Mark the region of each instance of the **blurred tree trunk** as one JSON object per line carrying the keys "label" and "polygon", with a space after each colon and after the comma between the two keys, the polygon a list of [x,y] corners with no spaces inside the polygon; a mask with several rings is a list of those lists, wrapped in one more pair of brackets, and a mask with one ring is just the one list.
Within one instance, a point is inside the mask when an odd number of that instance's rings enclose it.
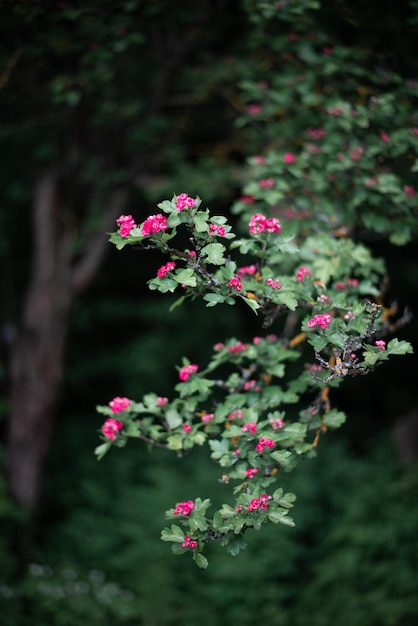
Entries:
{"label": "blurred tree trunk", "polygon": [[10,490],[17,503],[32,511],[36,508],[41,491],[43,467],[50,440],[60,390],[71,307],[75,297],[88,286],[96,273],[105,252],[107,240],[105,233],[110,227],[118,213],[122,213],[125,191],[115,192],[104,212],[98,233],[89,242],[77,263],[73,262],[71,249],[74,242],[76,225],[73,214],[65,204],[64,196],[60,191],[60,177],[57,171],[49,170],[40,176],[35,186],[33,202],[33,240],[32,273],[22,313],[22,321],[12,348],[10,374],[10,402],[8,435],[6,445],[6,460]]}

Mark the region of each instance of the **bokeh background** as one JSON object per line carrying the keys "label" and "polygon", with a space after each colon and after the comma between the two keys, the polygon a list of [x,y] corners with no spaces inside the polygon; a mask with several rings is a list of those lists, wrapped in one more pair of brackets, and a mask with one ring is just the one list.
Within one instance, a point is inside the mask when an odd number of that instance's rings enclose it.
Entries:
{"label": "bokeh background", "polygon": [[[240,194],[247,158],[261,149],[256,127],[241,123],[247,107],[242,88],[259,53],[250,16],[260,3],[234,0],[145,0],[68,2],[19,0],[0,3],[0,355],[0,461],[0,620],[7,626],[140,626],[252,624],[259,621],[272,626],[415,626],[418,622],[418,436],[417,361],[413,356],[399,358],[370,375],[348,382],[335,392],[335,403],[349,414],[347,425],[321,442],[320,455],[285,477],[285,488],[299,494],[294,514],[296,528],[267,528],[249,537],[247,550],[232,558],[211,546],[209,570],[199,571],[190,559],[174,557],[159,537],[165,510],[184,497],[204,496],[222,502],[217,468],[198,449],[184,459],[132,444],[122,452],[114,450],[98,464],[93,454],[102,420],[94,408],[117,395],[138,398],[149,390],[169,397],[182,356],[204,363],[214,343],[233,335],[244,340],[258,333],[256,317],[236,307],[209,311],[197,301],[169,311],[171,299],[148,291],[145,284],[161,263],[155,254],[113,250],[106,237],[119,213],[132,213],[139,222],[154,211],[158,202],[179,192],[199,195],[216,213],[226,213]],[[313,8],[313,23],[334,42],[373,56],[375,71],[395,71],[406,80],[417,76],[418,3],[408,0],[299,2],[301,18]],[[387,297],[416,314],[397,334],[417,346],[418,266],[415,240],[400,249],[378,240],[368,242],[386,261],[390,279]],[[291,1],[265,3],[278,11]],[[283,134],[291,120],[283,118]]]}

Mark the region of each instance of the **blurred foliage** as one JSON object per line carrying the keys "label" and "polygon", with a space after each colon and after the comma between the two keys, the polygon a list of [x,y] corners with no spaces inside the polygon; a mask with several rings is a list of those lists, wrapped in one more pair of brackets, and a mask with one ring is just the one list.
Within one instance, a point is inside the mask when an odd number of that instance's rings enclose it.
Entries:
{"label": "blurred foliage", "polygon": [[[184,485],[190,485],[190,498],[202,491],[215,500],[216,467],[193,455],[178,463],[162,453],[133,448],[97,464],[90,453],[96,442],[94,404],[118,393],[132,395],[151,389],[168,394],[174,375],[173,365],[183,353],[203,355],[202,336],[211,344],[234,330],[243,340],[251,334],[251,316],[236,318],[228,309],[214,318],[195,306],[168,314],[168,306],[139,287],[150,274],[150,258],[118,255],[117,264],[111,255],[92,290],[77,303],[72,321],[59,426],[55,434],[42,510],[33,525],[9,500],[4,479],[0,483],[0,618],[9,626],[95,624],[158,626],[264,622],[273,625],[414,626],[418,622],[417,589],[418,520],[416,467],[402,468],[387,440],[374,440],[376,431],[391,428],[396,418],[416,403],[414,362],[397,363],[338,392],[354,419],[344,429],[350,448],[331,439],[318,457],[287,477],[288,488],[300,494],[294,512],[297,528],[253,533],[247,550],[232,560],[214,546],[209,570],[203,572],[188,561],[169,556],[159,537],[163,511],[184,495]],[[232,130],[236,114],[245,115],[246,101],[237,91],[238,81],[252,76],[261,56],[268,77],[268,56],[235,2],[225,0],[209,3],[216,11],[194,40],[192,19],[200,3],[174,3],[148,0],[117,3],[95,2],[20,2],[3,3],[1,26],[1,143],[0,191],[2,197],[0,255],[1,323],[15,321],[26,282],[30,247],[29,208],[33,176],[41,166],[64,162],[78,177],[77,189],[68,186],[75,202],[74,226],[93,185],[99,185],[98,211],[109,186],[129,181],[133,188],[127,212],[134,206],[147,213],[148,205],[177,190],[200,194],[208,203],[216,196],[220,213],[239,192],[243,154],[257,150],[263,138],[259,128]],[[323,4],[319,19],[327,35],[348,47],[357,43],[369,54],[368,72],[389,68],[408,78],[416,72],[417,2],[371,2],[332,0]],[[173,24],[178,35],[187,32],[197,44],[186,58],[184,75],[176,73],[166,106],[150,119],[150,92],[168,57],[165,46]],[[392,281],[388,295],[416,308],[416,244],[390,252],[384,244],[372,242],[378,256],[386,256]],[[417,322],[403,333],[417,345]],[[287,135],[286,123],[273,132],[273,140]],[[7,361],[7,343],[2,344],[2,360]],[[159,44],[150,53],[153,32]],[[282,71],[272,78],[280,84]]]}
{"label": "blurred foliage", "polygon": [[69,625],[79,621],[92,625],[107,622],[115,626],[141,623],[162,626],[178,624],[212,626],[221,623],[253,624],[255,617],[272,625],[307,624],[330,626],[337,622],[343,626],[365,623],[372,625],[412,625],[418,616],[418,600],[416,596],[418,540],[417,474],[414,468],[406,473],[400,466],[387,439],[375,441],[366,459],[359,459],[343,445],[331,438],[322,449],[318,458],[302,465],[299,472],[286,476],[286,487],[300,494],[295,511],[296,528],[254,532],[248,538],[248,549],[233,560],[213,545],[210,556],[211,565],[207,571],[198,571],[187,558],[167,557],[166,546],[159,541],[160,511],[184,495],[185,484],[191,499],[199,492],[216,499],[216,490],[213,486],[215,468],[197,452],[179,462],[159,450],[150,456],[146,451],[126,450],[123,461],[111,454],[100,467],[87,454],[89,445],[77,420],[68,420],[60,427],[60,437],[68,442],[68,451],[56,455],[56,464],[68,463],[75,441],[80,442],[77,459],[72,459],[72,473],[49,478],[49,487],[54,496],[54,508],[61,512],[54,520],[54,532],[50,534],[51,520],[45,519],[39,529],[41,541],[19,583],[9,572],[2,572],[0,591],[2,598],[2,614],[10,626],[49,623]]}

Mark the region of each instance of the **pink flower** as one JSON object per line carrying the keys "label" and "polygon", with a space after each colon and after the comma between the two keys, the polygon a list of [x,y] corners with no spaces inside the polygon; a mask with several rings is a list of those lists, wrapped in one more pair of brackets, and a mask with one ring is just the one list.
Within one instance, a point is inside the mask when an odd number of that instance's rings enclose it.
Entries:
{"label": "pink flower", "polygon": [[142,225],[142,229],[141,232],[143,236],[148,236],[153,233],[155,233],[166,230],[168,226],[167,223],[167,218],[161,214],[155,214],[157,215],[152,215],[147,218]]}
{"label": "pink flower", "polygon": [[189,535],[188,537],[187,534],[184,538],[183,542],[181,545],[182,548],[187,548],[191,550],[193,550],[197,548],[198,544],[196,540],[192,540]]}
{"label": "pink flower", "polygon": [[343,114],[344,110],[338,107],[331,107],[326,110],[326,111],[328,115],[333,116],[340,116]]}
{"label": "pink flower", "polygon": [[330,47],[324,47],[323,49],[323,53],[327,55],[330,55],[332,52],[332,48]]}
{"label": "pink flower", "polygon": [[364,153],[364,149],[360,147],[358,147],[350,150],[350,155],[353,161],[359,161],[361,157]]}
{"label": "pink flower", "polygon": [[128,409],[132,402],[133,401],[125,397],[116,397],[111,401],[110,400],[109,405],[113,413],[118,413]]}
{"label": "pink flower", "polygon": [[214,351],[218,351],[224,348],[225,346],[225,344],[221,342],[217,342],[213,347]]}
{"label": "pink flower", "polygon": [[328,313],[322,314],[324,315],[318,314],[316,315],[311,319],[307,322],[307,326],[310,328],[317,326],[319,326],[323,329],[326,329],[331,323],[332,319],[330,314]]}
{"label": "pink flower", "polygon": [[283,161],[288,164],[291,164],[295,162],[296,160],[296,158],[293,153],[287,152],[286,152],[283,157]]}
{"label": "pink flower", "polygon": [[242,290],[243,286],[241,281],[239,277],[238,276],[234,276],[229,280],[228,285],[229,287],[234,289],[237,291],[238,291]]}
{"label": "pink flower", "polygon": [[296,274],[296,278],[298,281],[302,281],[306,278],[312,276],[312,273],[310,269],[304,266],[303,266],[298,269]]}
{"label": "pink flower", "polygon": [[306,132],[306,133],[310,139],[317,140],[322,139],[326,136],[326,132],[323,128],[319,127],[320,128],[308,128]]}
{"label": "pink flower", "polygon": [[386,133],[382,131],[380,134],[380,136],[381,140],[385,142],[389,142],[390,140],[390,136]]}
{"label": "pink flower", "polygon": [[371,187],[376,185],[379,183],[379,179],[376,175],[375,177],[366,179],[364,183],[365,186],[367,187]]}
{"label": "pink flower", "polygon": [[189,433],[191,430],[191,425],[186,423],[182,425],[182,429],[185,434]]}
{"label": "pink flower", "polygon": [[196,251],[192,250],[191,251],[187,251],[187,254],[191,257],[196,257]]}
{"label": "pink flower", "polygon": [[250,512],[260,509],[265,510],[268,508],[268,501],[272,499],[272,496],[268,496],[264,492],[260,497],[252,499],[247,507],[247,511]]}
{"label": "pink flower", "polygon": [[382,340],[378,340],[374,342],[376,347],[381,351],[385,350],[386,346],[386,342]]}
{"label": "pink flower", "polygon": [[244,275],[245,274],[253,275],[256,273],[257,269],[255,265],[252,265],[248,266],[244,266],[238,269],[237,271],[237,275],[240,276]]}
{"label": "pink flower", "polygon": [[191,500],[187,500],[189,501],[184,501],[177,504],[174,510],[174,515],[182,515],[186,516],[188,515],[193,511],[194,507],[194,502]]}
{"label": "pink flower", "polygon": [[407,197],[410,197],[415,195],[416,191],[412,186],[405,185],[403,188],[404,192]]}
{"label": "pink flower", "polygon": [[196,200],[190,197],[185,193],[183,193],[176,197],[176,208],[180,211],[184,210],[185,208],[194,207],[196,204]]}
{"label": "pink flower", "polygon": [[254,337],[252,342],[254,346],[255,345],[258,345],[262,340],[262,338],[260,337]]}
{"label": "pink flower", "polygon": [[252,479],[259,471],[259,469],[257,468],[247,468],[249,469],[245,470],[245,476],[248,478]]}
{"label": "pink flower", "polygon": [[208,413],[201,416],[201,420],[202,422],[207,424],[215,418],[215,415],[212,413]]}
{"label": "pink flower", "polygon": [[105,422],[102,427],[102,433],[107,439],[116,440],[118,434],[123,427],[123,423],[120,421],[113,418],[108,418]]}
{"label": "pink flower", "polygon": [[262,106],[259,104],[251,104],[246,107],[246,112],[251,115],[255,115],[261,112],[262,110]]}
{"label": "pink flower", "polygon": [[248,432],[251,434],[255,434],[257,430],[257,424],[254,422],[246,422],[241,428],[242,432]]}
{"label": "pink flower", "polygon": [[300,36],[293,32],[291,32],[290,34],[289,32],[288,38],[287,36],[288,41],[293,42],[298,40]]}
{"label": "pink flower", "polygon": [[280,429],[284,427],[284,420],[280,418],[275,418],[277,419],[273,419],[269,420],[272,428],[274,430]]}
{"label": "pink flower", "polygon": [[245,196],[241,196],[239,200],[241,202],[245,204],[249,204],[253,203],[255,199],[254,196],[250,195],[243,195]]}
{"label": "pink flower", "polygon": [[265,283],[273,289],[281,289],[281,287],[280,283],[278,279],[275,280],[271,278],[268,278]]}
{"label": "pink flower", "polygon": [[260,386],[257,386],[256,381],[255,379],[247,381],[244,384],[244,390],[247,391],[252,390],[250,389],[255,389],[255,391],[259,391],[261,390]]}
{"label": "pink flower", "polygon": [[162,278],[164,277],[171,271],[175,268],[176,264],[175,262],[168,262],[167,264],[162,266],[158,269],[157,274],[158,278]]}
{"label": "pink flower", "polygon": [[137,225],[133,219],[131,215],[122,215],[115,221],[120,228],[119,232],[122,237],[128,237],[131,230],[137,227]]}
{"label": "pink flower", "polygon": [[251,158],[254,163],[263,165],[266,164],[266,158],[258,155],[255,156]]}
{"label": "pink flower", "polygon": [[258,443],[256,446],[256,451],[260,453],[263,452],[266,447],[270,448],[274,448],[275,444],[273,440],[268,438],[260,438]]}
{"label": "pink flower", "polygon": [[224,227],[214,224],[210,224],[209,229],[209,234],[213,236],[215,235],[224,236],[226,235],[226,231]]}
{"label": "pink flower", "polygon": [[186,365],[181,368],[179,372],[179,376],[180,380],[184,382],[188,380],[190,376],[198,371],[198,365],[194,364],[190,364],[192,365]]}
{"label": "pink flower", "polygon": [[260,179],[258,183],[260,188],[270,188],[274,187],[275,183],[274,179],[268,178],[270,179]]}
{"label": "pink flower", "polygon": [[230,345],[228,348],[228,352],[237,353],[239,353],[246,350],[248,348],[248,344],[242,343],[241,341],[237,341],[234,345]]}
{"label": "pink flower", "polygon": [[281,231],[281,227],[279,222],[277,218],[267,218],[264,214],[258,213],[252,216],[249,222],[249,228],[250,234],[256,234],[264,232],[266,230],[271,233],[275,232],[279,233]]}
{"label": "pink flower", "polygon": [[158,397],[156,401],[156,405],[159,407],[163,407],[168,402],[168,398],[166,397]]}
{"label": "pink flower", "polygon": [[235,409],[228,415],[228,419],[239,419],[243,417],[243,411],[239,409]]}

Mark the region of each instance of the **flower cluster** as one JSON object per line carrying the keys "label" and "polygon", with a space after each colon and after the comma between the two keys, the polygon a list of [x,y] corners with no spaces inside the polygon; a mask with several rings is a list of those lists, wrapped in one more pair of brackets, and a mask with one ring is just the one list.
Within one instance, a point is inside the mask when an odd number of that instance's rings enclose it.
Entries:
{"label": "flower cluster", "polygon": [[322,329],[326,329],[331,323],[332,319],[330,314],[326,313],[322,314],[318,314],[316,315],[306,323],[309,328],[312,328],[316,326],[320,326]]}
{"label": "flower cluster", "polygon": [[156,405],[159,407],[163,407],[168,402],[168,398],[166,397],[158,397],[156,401]]}
{"label": "flower cluster", "polygon": [[239,419],[243,417],[243,411],[239,409],[235,409],[228,415],[228,419]]}
{"label": "flower cluster", "polygon": [[179,376],[180,380],[184,382],[188,380],[190,376],[198,371],[198,365],[194,364],[189,364],[191,365],[186,365],[181,368],[179,372]]}
{"label": "flower cluster", "polygon": [[148,236],[151,234],[166,230],[168,226],[167,223],[167,218],[161,214],[155,214],[157,215],[152,215],[147,218],[142,225],[141,235]]}
{"label": "flower cluster", "polygon": [[132,402],[133,401],[125,397],[116,397],[111,401],[110,400],[109,405],[113,413],[119,413],[127,409],[128,409]]}
{"label": "flower cluster", "polygon": [[245,266],[238,269],[237,271],[237,275],[240,276],[245,275],[243,274],[253,275],[256,273],[257,269],[255,265],[248,265],[250,266]]}
{"label": "flower cluster", "polygon": [[386,346],[386,342],[382,340],[379,340],[375,341],[375,346],[381,351],[385,350]]}
{"label": "flower cluster", "polygon": [[188,548],[191,550],[192,550],[196,549],[198,545],[197,541],[194,540],[190,538],[191,537],[186,535],[184,538],[183,542],[181,545],[182,548]]}
{"label": "flower cluster", "polygon": [[242,290],[243,286],[241,281],[239,277],[238,276],[234,276],[229,280],[228,285],[229,287],[234,289],[237,291],[238,291]]}
{"label": "flower cluster", "polygon": [[242,431],[244,432],[248,432],[252,434],[255,434],[257,431],[257,424],[254,422],[246,422],[241,428]]}
{"label": "flower cluster", "polygon": [[280,429],[284,427],[284,420],[281,418],[277,418],[275,419],[270,419],[270,424],[273,430],[275,430]]}
{"label": "flower cluster", "polygon": [[274,179],[261,179],[259,182],[259,187],[262,188],[270,188],[274,187],[275,183]]}
{"label": "flower cluster", "polygon": [[221,236],[225,236],[226,235],[226,231],[224,227],[214,224],[210,224],[209,229],[209,234],[212,236],[217,235]]}
{"label": "flower cluster", "polygon": [[228,348],[228,352],[233,353],[239,353],[246,350],[248,348],[248,344],[237,341],[234,345],[230,345]]}
{"label": "flower cluster", "polygon": [[171,271],[175,268],[176,264],[175,262],[168,262],[167,264],[162,266],[158,269],[157,274],[158,278],[162,278],[164,277]]}
{"label": "flower cluster", "polygon": [[119,232],[122,237],[128,237],[131,230],[137,227],[137,225],[131,215],[122,215],[115,221],[120,228]]}
{"label": "flower cluster", "polygon": [[289,152],[286,152],[283,157],[283,161],[288,164],[291,164],[295,162],[296,160],[296,158],[294,154]]}
{"label": "flower cluster", "polygon": [[299,281],[303,281],[305,278],[313,276],[312,275],[312,273],[310,269],[304,266],[298,269],[296,275],[296,279]]}
{"label": "flower cluster", "polygon": [[282,230],[279,222],[277,218],[267,218],[264,214],[258,213],[252,216],[249,222],[249,230],[251,234],[256,234],[264,232],[266,230],[270,233],[274,232],[278,233]]}
{"label": "flower cluster", "polygon": [[120,421],[113,418],[108,418],[105,422],[102,427],[102,433],[106,438],[114,441],[117,437],[117,435],[123,427],[123,423]]}
{"label": "flower cluster", "polygon": [[259,471],[259,469],[257,468],[249,468],[245,470],[245,476],[250,479],[252,479]]}
{"label": "flower cluster", "polygon": [[176,208],[181,211],[185,209],[185,208],[194,207],[196,204],[196,200],[190,197],[185,193],[181,193],[178,197],[177,195],[176,204]]}
{"label": "flower cluster", "polygon": [[174,515],[182,515],[187,516],[193,511],[194,507],[194,503],[191,499],[187,501],[183,501],[176,505],[176,506],[174,510]]}
{"label": "flower cluster", "polygon": [[268,448],[272,448],[276,445],[272,439],[261,437],[263,438],[260,438],[258,443],[256,446],[256,451],[260,453],[261,452],[263,452],[266,447]]}
{"label": "flower cluster", "polygon": [[201,416],[201,420],[202,422],[207,424],[208,423],[212,420],[214,419],[215,415],[212,413],[206,413]]}
{"label": "flower cluster", "polygon": [[252,499],[247,507],[247,511],[250,512],[260,509],[265,510],[268,508],[268,501],[272,499],[272,496],[268,496],[266,493],[260,495],[260,497]]}
{"label": "flower cluster", "polygon": [[338,281],[333,287],[337,290],[341,290],[347,287],[357,287],[358,285],[358,280],[356,279],[349,279],[344,282],[340,281]]}
{"label": "flower cluster", "polygon": [[191,425],[186,423],[182,425],[182,429],[185,434],[189,433],[191,430]]}
{"label": "flower cluster", "polygon": [[281,285],[279,279],[273,280],[275,279],[269,278],[266,280],[266,284],[272,288],[275,289],[281,289]]}

